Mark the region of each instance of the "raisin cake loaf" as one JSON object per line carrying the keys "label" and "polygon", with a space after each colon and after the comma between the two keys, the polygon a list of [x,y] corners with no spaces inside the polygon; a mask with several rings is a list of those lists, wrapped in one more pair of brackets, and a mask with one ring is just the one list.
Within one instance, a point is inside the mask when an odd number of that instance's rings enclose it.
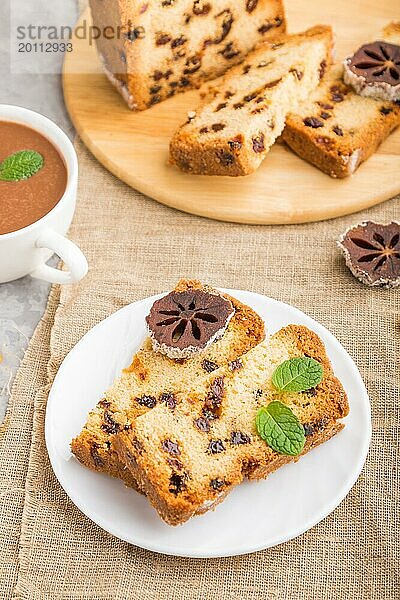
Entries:
{"label": "raisin cake loaf", "polygon": [[[135,479],[120,461],[112,446],[113,435],[122,429],[127,422],[132,423],[136,417],[162,404],[171,408],[177,403],[177,392],[192,389],[208,378],[210,373],[223,365],[230,365],[233,369],[236,360],[264,339],[264,325],[262,319],[250,308],[233,298],[221,293],[224,298],[229,298],[235,311],[222,337],[206,349],[189,360],[175,360],[153,350],[150,338],[146,340],[143,346],[134,356],[131,364],[122,374],[90,413],[81,433],[71,442],[71,449],[78,460],[88,468],[123,479],[128,486],[137,487]],[[212,289],[194,280],[181,280],[174,290],[180,292],[190,290],[208,290]]]}
{"label": "raisin cake loaf", "polygon": [[[343,65],[334,65],[326,74],[318,89],[313,92],[308,101],[303,104],[300,109],[288,116],[282,138],[289,147],[301,157],[332,177],[343,178],[353,174],[360,164],[372,155],[379,146],[400,123],[400,106],[393,102],[360,96],[343,81]],[[400,45],[400,25],[391,23],[383,32],[383,39]]]}
{"label": "raisin cake loaf", "polygon": [[102,33],[96,41],[106,74],[124,98],[131,109],[143,110],[169,97],[221,75],[231,66],[240,62],[249,51],[261,40],[271,38],[276,32],[285,32],[285,23],[283,5],[281,0],[165,0],[90,0],[93,22]]}
{"label": "raisin cake loaf", "polygon": [[[148,498],[163,520],[172,525],[183,523],[192,516],[206,512],[224,499],[229,492],[245,478],[261,479],[285,464],[299,458],[278,453],[270,448],[256,433],[255,418],[259,408],[277,400],[290,408],[303,426],[306,440],[302,455],[333,436],[345,426],[338,420],[348,415],[348,403],[344,389],[333,373],[322,342],[315,333],[302,326],[289,325],[250,351],[241,359],[235,371],[223,367],[211,374],[208,380],[196,386],[174,408],[162,404],[141,416],[115,436],[115,448],[134,478],[138,480]],[[323,368],[323,378],[320,384],[306,392],[298,393],[280,392],[271,384],[271,376],[277,366],[286,360],[298,356],[307,356],[320,362]]]}
{"label": "raisin cake loaf", "polygon": [[331,62],[332,32],[330,27],[318,26],[301,34],[289,36],[280,36],[262,45],[247,56],[244,62],[228,71],[219,83],[213,98],[189,115],[188,121],[174,134],[170,146],[170,162],[186,172],[196,174],[237,176],[249,174],[256,170],[283,129],[287,113],[296,109],[298,105],[318,84],[327,64]]}

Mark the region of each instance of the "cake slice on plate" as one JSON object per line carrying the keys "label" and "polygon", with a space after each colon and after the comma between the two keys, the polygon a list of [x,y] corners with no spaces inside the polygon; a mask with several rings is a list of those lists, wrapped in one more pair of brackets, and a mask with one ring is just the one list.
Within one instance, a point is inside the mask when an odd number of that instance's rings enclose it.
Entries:
{"label": "cake slice on plate", "polygon": [[96,40],[98,50],[107,76],[124,98],[131,109],[143,110],[180,92],[199,86],[203,82],[217,77],[236,64],[259,42],[285,30],[285,21],[282,0],[242,0],[233,2],[228,0],[165,0],[157,2],[147,2],[143,0],[90,0],[93,22],[100,34]]}
{"label": "cake slice on plate", "polygon": [[[361,163],[371,156],[379,146],[400,123],[400,105],[390,101],[361,96],[349,85],[345,84],[343,78],[343,65],[336,65],[329,69],[318,88],[298,110],[289,114],[282,137],[289,147],[301,157],[331,176],[337,178],[343,178],[353,174]],[[379,38],[400,46],[400,24],[392,23],[385,28]]]}
{"label": "cake slice on plate", "polygon": [[[191,391],[179,394],[179,401],[173,408],[163,404],[135,419],[115,436],[114,445],[121,459],[164,521],[172,525],[181,524],[193,516],[204,513],[223,500],[228,493],[245,478],[260,479],[331,438],[344,427],[340,420],[348,414],[348,404],[346,394],[341,384],[334,375],[323,344],[316,334],[303,326],[289,325],[257,346],[235,363],[235,368],[223,367],[210,374],[207,380],[198,381]],[[294,452],[292,447],[272,448],[259,434],[260,429],[256,427],[256,419],[261,407],[271,407],[272,403],[285,413],[291,412],[296,423],[297,431],[303,441]],[[321,377],[299,392],[277,389],[273,375],[277,368],[288,360],[302,358],[321,369]]]}
{"label": "cake slice on plate", "polygon": [[[174,292],[167,296],[170,302],[172,297],[190,304],[196,296],[201,303],[206,299],[216,299],[218,312],[204,317],[209,321],[201,321],[207,325],[201,330],[210,337],[202,349],[203,342],[200,335],[194,342],[199,348],[191,348],[191,359],[184,358],[184,352],[171,358],[159,351],[155,351],[150,337],[146,340],[142,348],[134,355],[131,363],[90,413],[81,433],[71,443],[72,451],[79,461],[87,467],[123,479],[128,486],[137,487],[137,482],[130,472],[119,459],[113,448],[112,440],[114,435],[125,427],[127,423],[131,424],[137,417],[162,405],[172,409],[178,400],[177,394],[202,385],[211,372],[223,366],[231,365],[244,354],[264,339],[264,323],[255,311],[233,298],[195,280],[181,280],[175,288]],[[168,334],[174,334],[167,323],[161,327],[156,328],[154,335],[166,345]],[[159,321],[175,319],[174,315],[164,315]],[[219,308],[219,304],[229,308],[224,316]],[[222,328],[218,320],[214,320],[215,314],[219,320],[223,319]],[[151,324],[153,328],[157,321]],[[180,325],[176,319],[176,325]]]}
{"label": "cake slice on plate", "polygon": [[227,72],[215,88],[211,99],[188,115],[188,120],[173,136],[170,146],[170,161],[184,171],[193,174],[239,176],[249,174],[256,170],[283,129],[287,113],[295,111],[300,103],[317,87],[327,65],[331,63],[332,41],[331,27],[317,26],[300,34],[287,36],[283,35],[263,44],[247,56],[243,63]]}

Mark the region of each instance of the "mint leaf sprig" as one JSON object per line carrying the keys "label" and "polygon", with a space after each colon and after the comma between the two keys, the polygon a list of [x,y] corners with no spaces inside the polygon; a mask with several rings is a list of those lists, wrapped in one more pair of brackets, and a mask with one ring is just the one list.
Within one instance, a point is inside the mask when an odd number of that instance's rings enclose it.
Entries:
{"label": "mint leaf sprig", "polygon": [[306,438],[303,426],[290,408],[278,401],[273,401],[264,407],[260,408],[256,416],[256,429],[261,438],[267,443],[269,447],[281,454],[292,456],[296,456],[300,454],[304,447]]}
{"label": "mint leaf sprig", "polygon": [[[298,456],[304,448],[306,438],[303,426],[291,409],[280,401],[272,401],[267,406],[260,408],[256,416],[256,428],[259,435],[268,445],[272,449],[279,453],[291,456]],[[317,361],[308,357],[296,357],[285,361],[277,367],[272,376],[272,384],[279,392],[303,392],[315,387],[323,380],[323,366]]]}
{"label": "mint leaf sprig", "polygon": [[296,357],[285,361],[277,367],[272,376],[272,382],[275,388],[280,391],[291,392],[300,392],[308,390],[317,386],[322,381],[323,375],[323,369],[321,364],[317,361],[308,357]]}
{"label": "mint leaf sprig", "polygon": [[31,150],[22,150],[8,156],[0,165],[0,181],[18,181],[32,177],[35,174],[43,167],[44,163],[43,156],[38,152]]}

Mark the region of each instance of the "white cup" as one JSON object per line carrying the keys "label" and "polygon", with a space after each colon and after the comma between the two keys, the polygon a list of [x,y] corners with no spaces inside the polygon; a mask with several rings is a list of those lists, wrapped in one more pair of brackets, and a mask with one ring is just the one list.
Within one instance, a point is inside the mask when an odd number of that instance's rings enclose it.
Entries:
{"label": "white cup", "polygon": [[[88,270],[88,264],[84,255],[78,247],[65,236],[73,217],[76,203],[78,174],[78,162],[76,153],[71,142],[67,136],[57,125],[47,118],[33,111],[20,107],[9,105],[0,105],[0,121],[10,121],[25,125],[37,131],[49,139],[59,151],[65,162],[68,175],[66,189],[62,197],[52,210],[36,222],[17,231],[0,235],[0,283],[11,281],[29,274],[34,277],[53,283],[72,283],[80,280],[85,276]],[[59,256],[67,267],[65,272],[44,264],[55,253]]]}

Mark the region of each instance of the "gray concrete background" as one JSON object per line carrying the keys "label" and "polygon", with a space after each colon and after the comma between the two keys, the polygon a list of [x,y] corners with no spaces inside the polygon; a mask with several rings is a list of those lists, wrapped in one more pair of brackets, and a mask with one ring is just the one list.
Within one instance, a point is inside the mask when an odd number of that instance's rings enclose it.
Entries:
{"label": "gray concrete background", "polygon": [[[32,53],[25,53],[19,57],[24,73],[15,73],[15,61],[11,71],[10,49],[16,36],[15,23],[27,25],[33,23],[73,25],[77,17],[76,0],[32,0],[28,2],[24,0],[3,1],[1,8],[0,37],[0,72],[2,76],[0,87],[0,103],[19,105],[40,112],[55,121],[71,138],[74,132],[63,103],[60,74],[62,61],[62,56],[57,53],[42,57]],[[0,422],[4,419],[11,383],[30,338],[45,309],[49,290],[49,284],[32,279],[29,276],[14,282],[0,285]],[[10,9],[11,3],[13,14]]]}

